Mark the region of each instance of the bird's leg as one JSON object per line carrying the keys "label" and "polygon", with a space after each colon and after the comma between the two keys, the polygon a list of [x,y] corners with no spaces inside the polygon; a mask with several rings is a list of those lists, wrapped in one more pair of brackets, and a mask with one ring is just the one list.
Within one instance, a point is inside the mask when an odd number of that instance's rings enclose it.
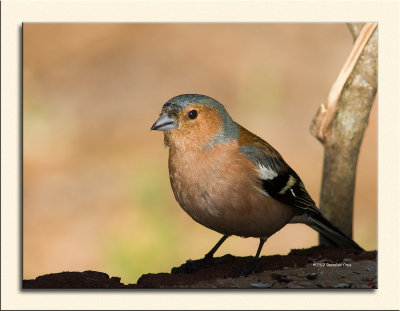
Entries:
{"label": "bird's leg", "polygon": [[253,273],[257,270],[261,263],[259,257],[264,244],[266,242],[267,238],[262,237],[261,239],[260,237],[260,242],[254,259],[253,260],[248,266],[243,269],[239,269],[238,274],[240,276],[246,276]]}
{"label": "bird's leg", "polygon": [[229,236],[230,235],[224,235],[216,244],[204,257],[204,258],[197,260],[189,260],[184,264],[179,267],[174,267],[171,271],[172,274],[175,274],[183,272],[184,273],[191,273],[200,269],[206,268],[210,266],[213,262],[214,264],[213,256],[214,254],[223,243]]}
{"label": "bird's leg", "polygon": [[207,261],[212,259],[215,253],[223,243],[229,236],[230,235],[224,235],[216,244],[204,257],[204,260],[208,260]]}
{"label": "bird's leg", "polygon": [[266,242],[267,238],[260,238],[260,242],[256,253],[255,260],[258,260],[259,256],[265,242]]}

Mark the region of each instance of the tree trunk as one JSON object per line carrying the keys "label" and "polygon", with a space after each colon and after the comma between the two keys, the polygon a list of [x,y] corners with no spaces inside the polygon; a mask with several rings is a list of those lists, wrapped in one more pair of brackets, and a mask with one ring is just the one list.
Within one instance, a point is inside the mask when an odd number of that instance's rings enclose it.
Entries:
{"label": "tree trunk", "polygon": [[[324,147],[324,158],[322,182],[320,197],[320,209],[325,216],[348,236],[352,238],[353,205],[357,162],[361,144],[368,122],[370,111],[377,89],[377,37],[376,24],[372,23],[365,24],[348,24],[349,28],[353,36],[357,38],[352,52],[332,88],[326,103],[320,107],[312,123],[310,130],[322,143]],[[320,244],[329,245],[329,241],[320,236]]]}

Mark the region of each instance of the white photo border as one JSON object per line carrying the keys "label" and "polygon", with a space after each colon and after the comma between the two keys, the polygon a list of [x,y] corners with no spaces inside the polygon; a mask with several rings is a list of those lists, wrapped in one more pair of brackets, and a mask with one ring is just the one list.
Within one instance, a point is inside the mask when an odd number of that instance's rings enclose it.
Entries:
{"label": "white photo border", "polygon": [[[399,276],[399,221],[400,173],[399,166],[400,152],[399,135],[400,131],[399,64],[400,46],[399,1],[167,1],[1,1],[1,202],[1,310],[14,309],[45,310],[52,309],[121,309],[284,309],[399,309]],[[290,290],[251,291],[247,290],[231,291],[135,290],[91,291],[86,290],[64,291],[47,291],[21,290],[21,236],[20,219],[21,187],[20,172],[21,148],[20,143],[21,127],[20,120],[21,111],[22,22],[232,22],[368,22],[378,22],[379,39],[378,146],[379,151],[378,194],[378,272],[379,288],[375,290]]]}

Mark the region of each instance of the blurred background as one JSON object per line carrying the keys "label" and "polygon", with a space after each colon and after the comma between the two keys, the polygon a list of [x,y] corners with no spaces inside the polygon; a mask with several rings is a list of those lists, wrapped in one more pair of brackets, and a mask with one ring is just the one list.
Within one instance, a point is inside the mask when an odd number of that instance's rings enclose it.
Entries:
{"label": "blurred background", "polygon": [[[142,273],[168,272],[188,259],[202,258],[221,236],[195,222],[177,205],[170,187],[167,164],[168,151],[163,145],[163,134],[149,131],[157,118],[162,105],[171,97],[185,93],[200,93],[213,97],[225,105],[233,119],[271,143],[302,178],[312,197],[318,204],[323,160],[323,147],[309,132],[309,127],[319,105],[326,100],[329,91],[352,47],[353,39],[345,24],[189,24],[137,24],[103,24],[23,23],[23,279],[29,279],[49,272],[95,270],[121,277],[123,283],[135,283]],[[354,239],[367,250],[377,249],[377,106],[375,102],[360,153],[357,176],[354,219]],[[317,244],[318,234],[304,225],[288,225],[268,240],[261,254],[286,254],[293,248],[306,248]],[[229,253],[239,256],[254,256],[258,245],[258,239],[232,237],[223,244],[216,256]]]}

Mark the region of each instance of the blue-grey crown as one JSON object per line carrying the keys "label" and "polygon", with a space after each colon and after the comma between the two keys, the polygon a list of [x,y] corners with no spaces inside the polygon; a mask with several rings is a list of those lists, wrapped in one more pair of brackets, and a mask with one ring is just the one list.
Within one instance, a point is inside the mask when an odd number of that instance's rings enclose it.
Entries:
{"label": "blue-grey crown", "polygon": [[162,113],[177,114],[182,110],[186,108],[191,104],[202,105],[210,106],[218,110],[223,120],[223,127],[219,133],[208,143],[211,148],[214,144],[215,145],[228,142],[238,137],[238,126],[232,119],[222,104],[221,104],[216,100],[208,96],[199,94],[183,94],[172,98],[165,103],[162,108]]}

